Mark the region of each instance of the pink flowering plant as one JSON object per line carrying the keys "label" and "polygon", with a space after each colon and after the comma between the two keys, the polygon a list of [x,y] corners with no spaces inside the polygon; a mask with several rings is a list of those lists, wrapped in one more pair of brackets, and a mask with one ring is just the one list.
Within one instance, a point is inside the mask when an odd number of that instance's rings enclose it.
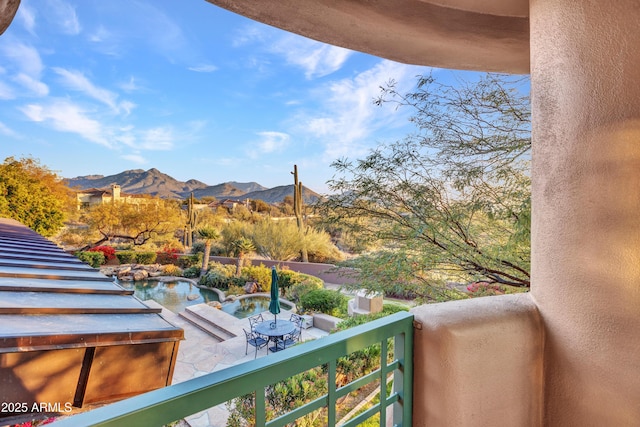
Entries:
{"label": "pink flowering plant", "polygon": [[496,295],[500,295],[505,294],[505,288],[495,283],[485,282],[474,282],[466,286],[471,297],[475,297]]}

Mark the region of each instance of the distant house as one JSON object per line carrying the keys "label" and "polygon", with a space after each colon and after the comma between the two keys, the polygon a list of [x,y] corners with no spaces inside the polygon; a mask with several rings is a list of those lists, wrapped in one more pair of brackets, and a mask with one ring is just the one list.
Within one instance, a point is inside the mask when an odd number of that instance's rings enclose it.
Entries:
{"label": "distant house", "polygon": [[116,184],[112,184],[110,189],[98,189],[94,188],[83,190],[76,192],[77,206],[78,210],[105,203],[117,202],[122,203],[142,204],[147,203],[149,199],[141,195],[134,195],[123,193],[121,191],[121,187]]}
{"label": "distant house", "polygon": [[218,207],[222,207],[226,208],[229,212],[233,212],[237,206],[242,205],[248,207],[248,200],[245,201],[229,199],[223,199],[225,200],[216,201],[209,204],[208,206],[213,209],[217,209]]}

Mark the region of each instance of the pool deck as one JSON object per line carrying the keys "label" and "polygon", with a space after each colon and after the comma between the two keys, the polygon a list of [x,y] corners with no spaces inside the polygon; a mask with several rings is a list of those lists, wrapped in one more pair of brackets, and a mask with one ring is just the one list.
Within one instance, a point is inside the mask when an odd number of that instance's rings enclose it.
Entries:
{"label": "pool deck", "polygon": [[[161,316],[174,325],[183,328],[185,339],[180,344],[173,377],[173,384],[175,384],[246,362],[254,359],[255,349],[249,345],[248,354],[243,353],[246,346],[246,340],[242,329],[249,329],[249,319],[238,319],[233,316],[205,304],[192,305],[189,309],[219,326],[226,331],[237,336],[228,338],[221,342],[182,317],[149,300],[144,303],[150,307],[162,308]],[[220,426],[225,426],[229,414],[224,405],[219,405],[186,418],[186,423],[191,427]],[[319,338],[329,334],[325,331],[313,327],[302,330],[302,339],[306,341]],[[289,319],[291,312],[283,310],[277,318]],[[265,348],[258,351],[257,358],[268,356]],[[272,319],[273,315],[267,311],[262,315],[267,320]]]}

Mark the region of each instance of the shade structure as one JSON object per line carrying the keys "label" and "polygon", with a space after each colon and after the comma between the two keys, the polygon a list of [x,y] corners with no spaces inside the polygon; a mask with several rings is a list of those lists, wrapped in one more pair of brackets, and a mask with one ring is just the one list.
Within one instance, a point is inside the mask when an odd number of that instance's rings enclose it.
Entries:
{"label": "shade structure", "polygon": [[270,295],[271,301],[270,299],[269,311],[273,314],[277,323],[277,316],[280,312],[279,294],[278,281],[276,267],[273,265],[272,270],[271,286]]}

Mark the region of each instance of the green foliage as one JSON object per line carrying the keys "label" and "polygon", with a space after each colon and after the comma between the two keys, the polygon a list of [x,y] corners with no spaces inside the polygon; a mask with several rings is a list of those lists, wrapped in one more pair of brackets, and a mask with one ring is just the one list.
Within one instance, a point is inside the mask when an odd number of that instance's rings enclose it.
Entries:
{"label": "green foliage", "polygon": [[157,255],[156,252],[137,252],[135,255],[136,262],[140,264],[144,264],[146,265],[155,263]]}
{"label": "green foliage", "polygon": [[184,269],[192,267],[199,266],[202,264],[203,256],[203,252],[199,252],[189,255],[180,256],[178,259],[178,265]]}
{"label": "green foliage", "polygon": [[183,277],[188,278],[196,278],[200,276],[200,268],[195,266],[191,266],[193,267],[188,267],[183,270]]}
{"label": "green foliage", "polygon": [[68,212],[72,209],[73,200],[70,191],[65,185],[61,178],[33,158],[24,158],[17,160],[13,157],[7,157],[0,166],[0,216],[14,219],[35,231],[46,237],[50,237],[62,229]]}
{"label": "green foliage", "polygon": [[384,89],[378,104],[389,102],[414,109],[415,114],[411,119],[418,131],[401,141],[379,146],[361,160],[342,159],[335,162],[336,178],[328,183],[334,195],[318,206],[319,217],[358,238],[362,247],[378,247],[378,251],[369,253],[359,266],[364,288],[383,292],[390,285],[429,300],[439,300],[453,294],[444,284],[448,281],[479,280],[523,287],[529,287],[530,253],[529,229],[530,207],[530,180],[528,176],[531,143],[529,100],[522,92],[520,79],[487,74],[474,83],[457,82],[455,87],[439,83],[432,76],[420,77],[416,91],[405,95],[397,93],[393,81]]}
{"label": "green foliage", "polygon": [[[314,368],[269,386],[265,390],[266,417],[268,421],[282,415],[316,399],[328,391],[327,377],[321,368]],[[227,427],[247,427],[255,425],[255,397],[253,393],[234,399],[226,404],[229,411]],[[323,411],[318,410],[296,420],[295,426],[321,426],[327,421],[320,418]]]}
{"label": "green foliage", "polygon": [[133,251],[119,251],[115,253],[117,258],[120,264],[127,264],[134,263],[136,259],[136,253]]}
{"label": "green foliage", "polygon": [[227,290],[233,286],[243,286],[246,280],[244,277],[235,277],[235,266],[222,264],[215,262],[209,265],[209,270],[205,275],[201,277],[199,282],[201,285],[222,290]]}
{"label": "green foliage", "polygon": [[267,267],[262,264],[258,266],[246,266],[242,268],[241,273],[241,277],[246,279],[248,281],[253,281],[257,282],[260,287],[262,292],[269,292],[271,288],[271,269]]}
{"label": "green foliage", "polygon": [[115,248],[108,246],[97,246],[92,248],[91,248],[87,251],[94,252],[101,252],[104,254],[105,262],[110,260],[115,259],[115,252],[116,252]]}
{"label": "green foliage", "polygon": [[306,312],[319,312],[331,315],[338,315],[341,308],[346,305],[347,297],[338,291],[323,289],[317,289],[308,292],[300,297],[299,301],[299,305],[302,310]]}
{"label": "green foliage", "polygon": [[294,275],[292,279],[290,279],[292,284],[291,283],[290,291],[287,292],[287,296],[289,299],[297,304],[299,304],[301,298],[309,292],[315,290],[324,289],[324,282],[320,279],[313,276],[306,275],[298,272],[299,276]]}
{"label": "green foliage", "polygon": [[105,263],[105,257],[103,252],[97,251],[82,251],[75,254],[77,258],[95,268],[99,267]]}

